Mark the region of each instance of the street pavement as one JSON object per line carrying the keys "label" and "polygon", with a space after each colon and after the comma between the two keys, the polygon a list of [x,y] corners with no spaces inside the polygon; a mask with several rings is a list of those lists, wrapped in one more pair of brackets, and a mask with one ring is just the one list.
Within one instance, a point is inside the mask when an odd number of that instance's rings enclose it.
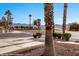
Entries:
{"label": "street pavement", "polygon": [[70,31],[68,32],[71,33],[72,37],[71,35],[70,41],[79,41],[79,32],[77,31],[74,32]]}
{"label": "street pavement", "polygon": [[0,33],[0,39],[2,39],[13,38],[26,37],[31,37],[32,35],[33,34],[23,33]]}

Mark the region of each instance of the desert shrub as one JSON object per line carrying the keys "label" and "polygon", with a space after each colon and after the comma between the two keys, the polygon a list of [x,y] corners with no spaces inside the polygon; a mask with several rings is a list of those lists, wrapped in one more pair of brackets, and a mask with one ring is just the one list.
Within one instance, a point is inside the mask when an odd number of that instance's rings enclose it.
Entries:
{"label": "desert shrub", "polygon": [[53,33],[53,38],[57,38],[57,33]]}
{"label": "desert shrub", "polygon": [[38,37],[39,38],[40,38],[42,34],[40,33],[36,33],[36,34]]}
{"label": "desert shrub", "polygon": [[32,35],[34,36],[32,37],[37,38],[37,35],[35,34]]}
{"label": "desert shrub", "polygon": [[68,41],[69,41],[69,40],[71,36],[71,34],[69,33],[62,34],[60,33],[53,33],[53,38],[57,39],[55,38],[60,39],[63,37],[63,40]]}
{"label": "desert shrub", "polygon": [[70,33],[66,33],[62,35],[64,36],[63,37],[65,41],[69,41],[69,40],[71,36],[71,34]]}
{"label": "desert shrub", "polygon": [[37,38],[37,37],[40,38],[42,34],[41,33],[37,33],[32,35],[34,36],[32,37]]}
{"label": "desert shrub", "polygon": [[61,33],[57,33],[58,35],[58,39],[61,39],[62,35]]}
{"label": "desert shrub", "polygon": [[53,33],[53,38],[56,38],[61,39],[62,35],[61,33]]}
{"label": "desert shrub", "polygon": [[79,24],[77,23],[71,23],[69,27],[69,30],[72,31],[79,31]]}

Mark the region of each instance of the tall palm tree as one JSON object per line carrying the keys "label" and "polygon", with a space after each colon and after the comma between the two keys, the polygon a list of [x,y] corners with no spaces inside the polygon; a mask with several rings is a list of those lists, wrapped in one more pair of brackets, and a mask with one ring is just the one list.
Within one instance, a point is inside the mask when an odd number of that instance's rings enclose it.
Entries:
{"label": "tall palm tree", "polygon": [[12,14],[10,10],[8,10],[5,12],[6,18],[7,23],[6,21],[7,30],[9,26],[10,27],[12,24],[12,17],[11,16]]}
{"label": "tall palm tree", "polygon": [[38,29],[40,29],[41,21],[41,19],[37,19],[38,23]]}
{"label": "tall palm tree", "polygon": [[53,37],[52,32],[53,26],[52,28],[53,23],[52,19],[53,20],[52,16],[53,16],[52,10],[53,12],[52,8],[53,4],[51,3],[44,3],[44,10],[45,14],[44,12],[45,20],[45,27],[46,31],[45,38],[45,48],[44,55],[52,56],[56,55],[54,53],[54,47],[53,43],[54,44],[53,39],[52,35]]}
{"label": "tall palm tree", "polygon": [[4,28],[5,34],[7,32],[6,23],[6,19],[3,15],[2,20],[2,27]]}
{"label": "tall palm tree", "polygon": [[31,30],[31,19],[32,15],[30,13],[29,15],[29,27]]}
{"label": "tall palm tree", "polygon": [[53,5],[52,8],[52,14],[53,12],[52,16],[52,20],[53,22],[52,21],[53,25],[53,34],[55,32],[55,28],[54,25],[55,27],[54,20],[54,4],[51,5]]}
{"label": "tall palm tree", "polygon": [[[66,23],[67,11],[67,3],[64,3],[64,10],[63,21],[63,26],[62,30],[63,32],[63,36],[65,33],[66,27]],[[64,39],[64,36],[61,38]]]}
{"label": "tall palm tree", "polygon": [[0,20],[0,27],[2,27],[2,20]]}

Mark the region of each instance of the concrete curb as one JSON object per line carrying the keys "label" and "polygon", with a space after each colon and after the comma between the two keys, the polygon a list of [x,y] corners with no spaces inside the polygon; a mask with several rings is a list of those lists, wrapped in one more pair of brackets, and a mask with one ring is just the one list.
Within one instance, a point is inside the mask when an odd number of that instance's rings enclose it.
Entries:
{"label": "concrete curb", "polygon": [[39,45],[35,45],[27,47],[17,49],[13,51],[5,52],[1,54],[0,55],[4,56],[5,55],[13,55],[17,54],[21,52],[32,50],[32,49],[44,47],[44,44],[37,44]]}

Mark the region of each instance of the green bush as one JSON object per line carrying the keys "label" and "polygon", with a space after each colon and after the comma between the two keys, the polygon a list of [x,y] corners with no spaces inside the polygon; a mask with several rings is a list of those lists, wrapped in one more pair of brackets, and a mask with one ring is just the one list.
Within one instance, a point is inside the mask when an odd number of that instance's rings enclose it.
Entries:
{"label": "green bush", "polygon": [[69,40],[71,36],[71,34],[69,33],[62,34],[60,33],[53,33],[53,38],[61,39],[63,36],[63,40],[68,41],[69,41]]}
{"label": "green bush", "polygon": [[37,33],[32,35],[34,36],[32,37],[37,38],[37,37],[40,38],[42,34],[41,33]]}
{"label": "green bush", "polygon": [[70,33],[66,33],[62,35],[64,36],[63,37],[65,41],[69,41],[69,40],[71,36],[71,34]]}
{"label": "green bush", "polygon": [[74,22],[75,23],[71,23],[69,27],[69,30],[72,31],[79,31],[79,24]]}
{"label": "green bush", "polygon": [[61,39],[62,35],[61,33],[53,33],[53,37],[56,38]]}
{"label": "green bush", "polygon": [[37,38],[37,35],[33,34],[33,37],[36,38]]}
{"label": "green bush", "polygon": [[36,34],[38,37],[39,38],[40,38],[42,34],[40,33],[36,33]]}

